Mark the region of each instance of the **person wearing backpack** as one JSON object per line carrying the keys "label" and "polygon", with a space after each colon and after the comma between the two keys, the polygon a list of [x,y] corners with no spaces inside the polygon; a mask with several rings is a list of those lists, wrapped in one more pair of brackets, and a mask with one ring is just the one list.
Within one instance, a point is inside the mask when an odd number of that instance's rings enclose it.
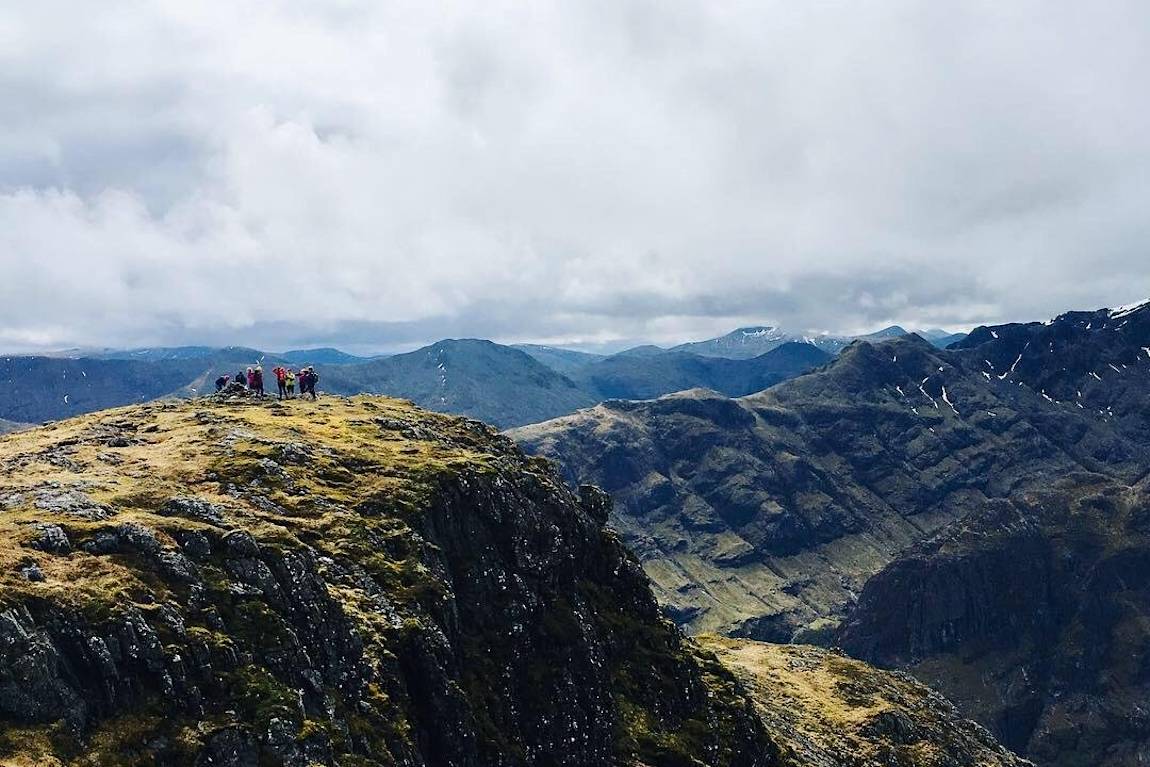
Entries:
{"label": "person wearing backpack", "polygon": [[296,374],[290,368],[285,371],[285,383],[287,395],[290,399],[295,397]]}
{"label": "person wearing backpack", "polygon": [[253,370],[254,378],[254,383],[252,387],[258,394],[261,398],[265,395],[264,387],[262,367],[257,365]]}

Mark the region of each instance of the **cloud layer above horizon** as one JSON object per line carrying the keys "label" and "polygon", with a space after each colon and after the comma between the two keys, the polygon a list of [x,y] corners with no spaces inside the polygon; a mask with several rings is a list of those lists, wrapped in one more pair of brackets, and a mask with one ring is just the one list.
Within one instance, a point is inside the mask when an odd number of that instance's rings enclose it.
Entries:
{"label": "cloud layer above horizon", "polygon": [[44,0],[0,6],[0,349],[242,342],[276,348],[323,342],[364,349],[398,349],[445,336],[584,343],[705,337],[756,321],[815,331],[863,331],[894,322],[920,327],[1043,318],[1064,310],[1121,304],[1150,295],[1150,110],[1144,76],[1150,69],[1150,5],[1143,2],[874,2],[451,2],[415,4],[368,0],[196,3],[170,1],[83,3]]}

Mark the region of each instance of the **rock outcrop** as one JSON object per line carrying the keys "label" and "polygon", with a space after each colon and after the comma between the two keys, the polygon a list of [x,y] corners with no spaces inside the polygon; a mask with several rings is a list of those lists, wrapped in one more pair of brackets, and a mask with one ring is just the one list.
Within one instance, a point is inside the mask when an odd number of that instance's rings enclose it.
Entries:
{"label": "rock outcrop", "polygon": [[610,500],[592,487],[573,494],[546,467],[479,422],[432,415],[391,399],[278,403],[221,399],[158,403],[92,415],[5,437],[0,443],[0,755],[5,764],[68,765],[603,765],[769,765],[779,762],[777,748],[731,674],[684,639],[660,614],[639,565],[605,527]]}

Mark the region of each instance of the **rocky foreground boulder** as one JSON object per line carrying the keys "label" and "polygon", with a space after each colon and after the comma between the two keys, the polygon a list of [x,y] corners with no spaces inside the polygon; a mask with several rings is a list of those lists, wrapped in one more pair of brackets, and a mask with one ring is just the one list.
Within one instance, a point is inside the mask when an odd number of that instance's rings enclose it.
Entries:
{"label": "rocky foreground boulder", "polygon": [[[397,400],[369,398],[284,402],[224,397],[143,405],[78,418],[0,438],[0,763],[17,765],[261,765],[730,765],[821,764],[788,747],[788,723],[762,715],[777,703],[768,695],[754,702],[747,685],[662,618],[640,565],[605,527],[611,501],[595,488],[566,489],[546,462],[524,456],[510,441],[479,422],[427,413]],[[896,754],[881,765],[942,765],[952,763]],[[866,738],[875,745],[900,735],[878,723]],[[864,723],[882,711],[860,705],[856,717]],[[979,739],[980,754],[1006,753]]]}

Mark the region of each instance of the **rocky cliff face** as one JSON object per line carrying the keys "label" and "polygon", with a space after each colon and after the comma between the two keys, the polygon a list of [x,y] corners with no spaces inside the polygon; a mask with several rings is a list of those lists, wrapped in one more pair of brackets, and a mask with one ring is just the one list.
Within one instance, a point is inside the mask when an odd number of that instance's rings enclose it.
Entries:
{"label": "rocky cliff face", "polygon": [[1150,499],[1144,489],[1101,483],[1069,490],[1038,492],[989,507],[919,546],[869,581],[840,636],[841,645],[854,655],[885,665],[905,668],[934,685],[998,733],[1004,742],[1042,764],[1135,766],[1150,758],[1150,722],[1144,705],[1150,694],[1150,525]]}
{"label": "rocky cliff face", "polygon": [[774,641],[822,634],[849,611],[865,581],[914,545],[992,499],[1053,484],[1073,484],[1094,474],[1130,481],[1148,464],[1146,446],[1112,430],[1098,415],[1074,408],[1071,413],[1016,382],[994,378],[913,336],[881,344],[856,343],[827,368],[739,400],[697,390],[642,403],[610,402],[572,416],[509,432],[529,450],[558,460],[569,478],[597,482],[617,499],[615,522],[655,583],[658,596],[676,618],[693,631],[718,631]]}
{"label": "rocky cliff face", "polygon": [[526,765],[535,764],[764,765],[777,763],[777,749],[730,672],[697,651],[661,618],[640,568],[604,525],[610,502],[594,488],[573,495],[546,468],[480,423],[428,414],[394,399],[328,400],[317,403],[166,402],[107,412],[7,436],[0,445],[0,753],[6,763],[48,765]]}

